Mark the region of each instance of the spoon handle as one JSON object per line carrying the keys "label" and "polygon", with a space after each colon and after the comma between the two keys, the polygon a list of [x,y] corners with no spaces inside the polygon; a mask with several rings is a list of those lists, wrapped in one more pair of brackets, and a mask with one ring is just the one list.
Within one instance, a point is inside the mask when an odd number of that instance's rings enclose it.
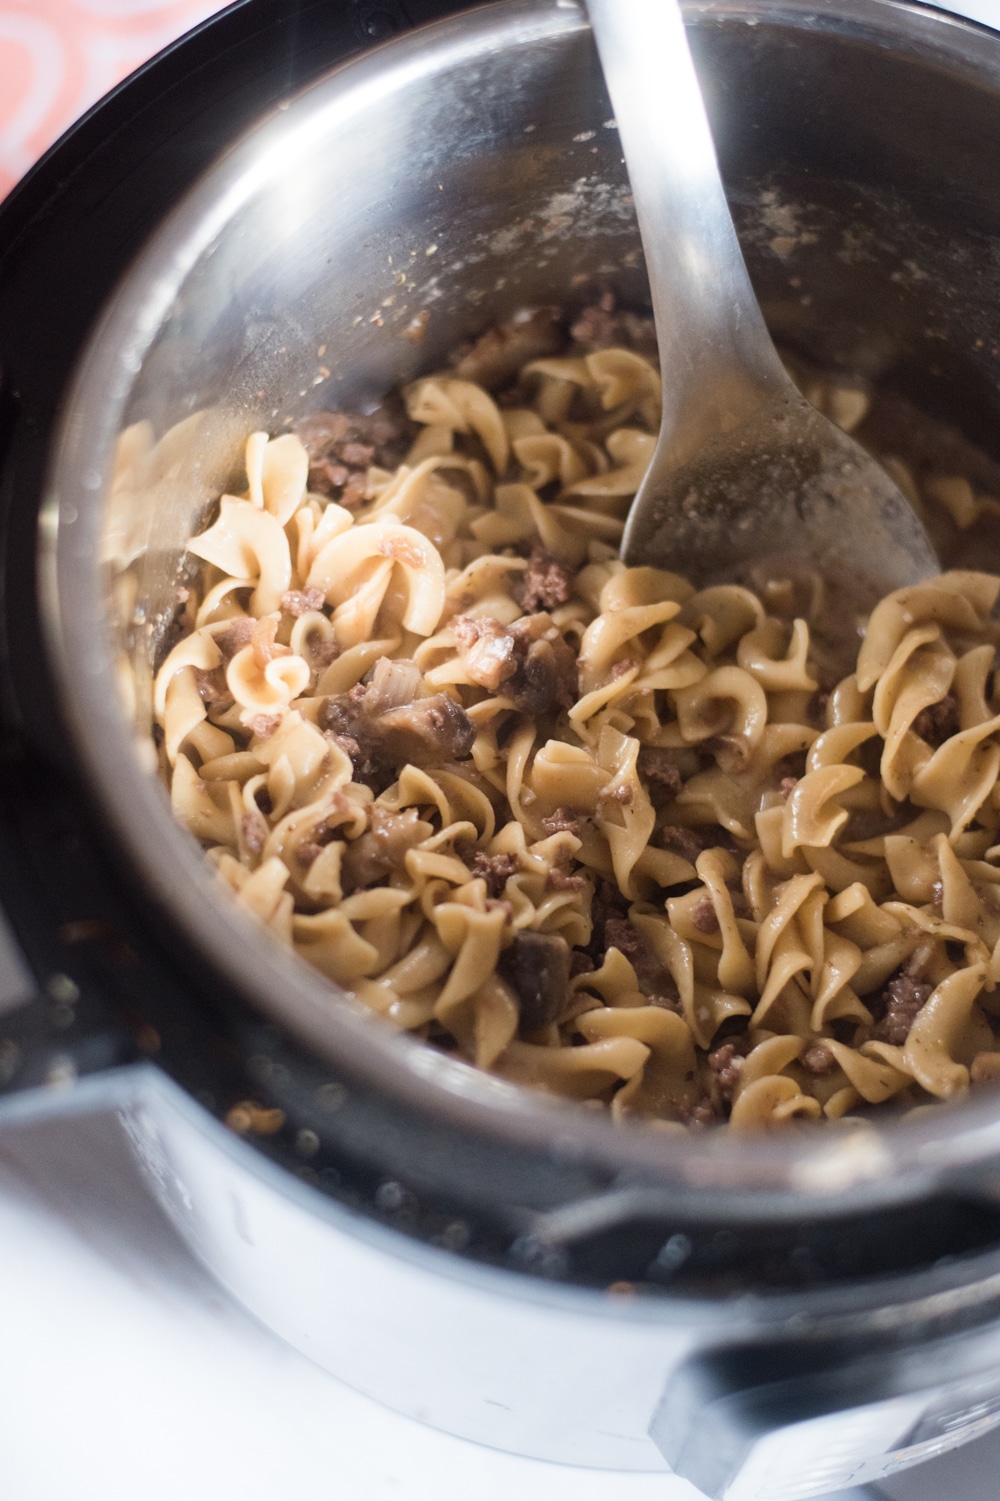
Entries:
{"label": "spoon handle", "polygon": [[712,435],[731,430],[788,389],[789,382],[766,328],[748,276],[720,178],[714,144],[677,0],[587,0],[587,7],[632,183],[652,294],[664,380],[663,434],[675,463],[681,463]]}

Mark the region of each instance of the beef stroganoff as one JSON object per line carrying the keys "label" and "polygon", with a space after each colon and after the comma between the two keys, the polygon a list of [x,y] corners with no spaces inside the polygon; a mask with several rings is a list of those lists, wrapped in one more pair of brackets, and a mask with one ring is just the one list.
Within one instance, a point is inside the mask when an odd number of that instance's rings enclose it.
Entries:
{"label": "beef stroganoff", "polygon": [[[219,876],[271,932],[380,1017],[492,1074],[678,1131],[722,1121],[740,1129],[928,1106],[1000,1074],[1000,682],[994,687],[998,577],[960,569],[891,595],[857,622],[807,573],[699,588],[673,573],[623,565],[617,555],[625,514],[654,449],[661,386],[648,324],[601,305],[583,315],[566,350],[553,316],[541,312],[486,335],[445,373],[420,379],[403,393],[406,414],[319,414],[283,436],[249,435],[243,494],[222,496],[212,522],[188,543],[200,565],[154,685],[159,752],[177,818],[202,842]],[[965,528],[998,506],[960,477],[936,474],[919,485],[903,474],[915,498]],[[852,387],[808,391],[847,426],[862,419],[867,398]]]}

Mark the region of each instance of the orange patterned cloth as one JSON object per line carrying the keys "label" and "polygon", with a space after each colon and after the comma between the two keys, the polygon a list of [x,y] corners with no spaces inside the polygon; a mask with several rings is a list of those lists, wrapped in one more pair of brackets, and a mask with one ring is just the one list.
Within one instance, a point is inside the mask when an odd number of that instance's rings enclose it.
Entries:
{"label": "orange patterned cloth", "polygon": [[80,115],[124,77],[187,30],[222,8],[222,0],[0,0],[0,197],[4,196],[44,150]]}

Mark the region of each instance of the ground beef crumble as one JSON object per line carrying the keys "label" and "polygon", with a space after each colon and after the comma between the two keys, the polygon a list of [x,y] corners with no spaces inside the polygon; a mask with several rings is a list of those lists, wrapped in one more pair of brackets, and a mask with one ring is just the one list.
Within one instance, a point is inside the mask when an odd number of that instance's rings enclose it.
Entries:
{"label": "ground beef crumble", "polygon": [[516,601],[525,612],[530,614],[542,609],[547,611],[566,603],[573,593],[574,570],[544,548],[536,547],[531,554],[528,567],[520,576],[511,591]]}
{"label": "ground beef crumble", "polygon": [[241,828],[244,844],[248,852],[253,855],[260,854],[266,841],[268,831],[267,826],[262,816],[257,816],[250,812],[246,812],[242,815]]}
{"label": "ground beef crumble", "polygon": [[542,827],[548,836],[561,832],[568,832],[574,835],[578,833],[580,826],[580,818],[570,813],[566,809],[559,807],[550,815],[541,820]]}
{"label": "ground beef crumble", "polygon": [[948,694],[941,700],[925,708],[917,715],[913,725],[914,732],[936,749],[960,729],[958,701],[954,695]]}
{"label": "ground beef crumble", "polygon": [[575,892],[585,889],[588,883],[585,875],[572,873],[568,868],[556,865],[549,871],[546,882],[546,889],[558,892]]}
{"label": "ground beef crumble", "polygon": [[603,939],[605,949],[615,947],[628,959],[634,969],[640,990],[650,1003],[670,1009],[677,1009],[679,1004],[677,989],[669,972],[656,957],[646,939],[627,918],[618,916],[607,917],[604,923]]}
{"label": "ground beef crumble", "polygon": [[219,631],[214,633],[213,639],[221,654],[223,664],[227,665],[238,652],[251,643],[258,623],[255,619],[248,617],[239,617],[230,621]]}
{"label": "ground beef crumble", "polygon": [[250,717],[246,722],[251,734],[263,740],[269,739],[277,730],[283,721],[280,714],[273,715],[261,713]]}
{"label": "ground beef crumble", "polygon": [[593,930],[591,942],[588,946],[588,950],[599,964],[611,940],[606,938],[605,931],[609,921],[626,918],[629,904],[626,898],[607,880],[601,878],[597,880],[591,908]]}
{"label": "ground beef crumble", "polygon": [[641,746],[637,762],[639,773],[649,785],[650,791],[662,794],[672,798],[680,792],[683,782],[679,769],[670,757],[670,753],[654,746]]}
{"label": "ground beef crumble", "polygon": [[712,1077],[713,1099],[721,1109],[722,1113],[727,1113],[740,1079],[745,1059],[754,1046],[749,1033],[745,1030],[726,1035],[708,1055],[707,1061]]}
{"label": "ground beef crumble", "polygon": [[607,290],[596,302],[582,309],[570,329],[571,337],[584,353],[589,353],[612,347],[625,347],[646,355],[656,355],[657,345],[653,320],[626,310],[618,310],[615,294]]}
{"label": "ground beef crumble", "polygon": [[386,469],[395,469],[402,461],[419,428],[407,418],[400,402],[388,402],[366,416],[336,411],[314,413],[297,423],[294,429],[305,447],[310,460],[309,487],[312,492],[329,496],[348,509],[357,509],[366,498],[368,468],[373,464]]}
{"label": "ground beef crumble", "polygon": [[456,352],[454,364],[456,373],[460,378],[474,381],[493,393],[516,380],[524,365],[531,360],[559,353],[563,348],[565,340],[560,321],[560,309],[553,307],[541,307],[509,321],[489,328],[473,344],[467,344]]}
{"label": "ground beef crumble", "polygon": [[325,593],[323,589],[315,586],[302,591],[296,590],[286,592],[281,599],[281,607],[282,611],[297,618],[309,612],[321,611],[325,602]]}
{"label": "ground beef crumble", "polygon": [[486,882],[488,897],[496,899],[502,895],[508,878],[520,871],[520,862],[518,856],[512,853],[502,853],[490,854],[483,851],[456,846],[456,853],[470,869],[473,878],[481,878]]}
{"label": "ground beef crumble", "polygon": [[703,834],[697,829],[673,825],[664,825],[655,833],[653,842],[659,847],[680,855],[693,864],[704,849],[712,846],[706,843]]}
{"label": "ground beef crumble", "polygon": [[716,1123],[720,1117],[712,1101],[705,1097],[695,1101],[684,1099],[677,1104],[677,1119],[692,1130],[702,1130]]}
{"label": "ground beef crumble", "polygon": [[889,980],[881,995],[871,1008],[877,1020],[872,1033],[873,1039],[895,1046],[904,1047],[916,1017],[932,993],[934,987],[929,983],[918,980],[902,970]]}
{"label": "ground beef crumble", "polygon": [[736,1086],[739,1081],[744,1063],[743,1053],[735,1041],[727,1041],[708,1054],[708,1065],[714,1077],[714,1084],[720,1100],[727,1105],[731,1103]]}

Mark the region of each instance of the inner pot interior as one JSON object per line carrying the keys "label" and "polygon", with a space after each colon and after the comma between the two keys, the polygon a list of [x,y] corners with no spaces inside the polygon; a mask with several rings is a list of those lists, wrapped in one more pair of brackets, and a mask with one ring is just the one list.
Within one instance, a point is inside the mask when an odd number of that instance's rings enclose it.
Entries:
{"label": "inner pot interior", "polygon": [[[567,1124],[567,1111],[420,1048],[334,999],[326,982],[264,939],[216,890],[193,841],[175,825],[151,764],[151,678],[183,573],[183,548],[213,499],[239,472],[245,435],[260,427],[276,434],[307,412],[330,407],[361,410],[418,373],[436,369],[462,340],[530,305],[581,306],[607,287],[635,308],[647,300],[641,252],[619,143],[583,13],[559,0],[505,0],[380,48],[318,83],[222,159],[154,238],[97,330],[65,417],[48,503],[58,539],[44,562],[51,634],[71,717],[90,778],[147,890],[254,1002],[319,1051],[416,1104],[480,1131],[641,1168],[685,1193],[720,1193],[769,1213],[777,1197],[813,1190],[833,1203],[853,1194],[913,1195],[956,1164],[991,1153],[1000,1132],[983,1097],[923,1121],[873,1132],[865,1152],[817,1139],[683,1142],[667,1164],[656,1142],[593,1119]],[[848,372],[961,433],[987,486],[1000,464],[1000,253],[1000,196],[993,167],[1000,153],[1000,46],[987,32],[888,0],[836,0],[819,15],[799,0],[690,6],[691,37],[749,270],[773,332],[783,347],[823,370]],[[138,423],[157,442],[151,463],[114,469],[115,440]],[[424,337],[409,337],[418,314]]]}

